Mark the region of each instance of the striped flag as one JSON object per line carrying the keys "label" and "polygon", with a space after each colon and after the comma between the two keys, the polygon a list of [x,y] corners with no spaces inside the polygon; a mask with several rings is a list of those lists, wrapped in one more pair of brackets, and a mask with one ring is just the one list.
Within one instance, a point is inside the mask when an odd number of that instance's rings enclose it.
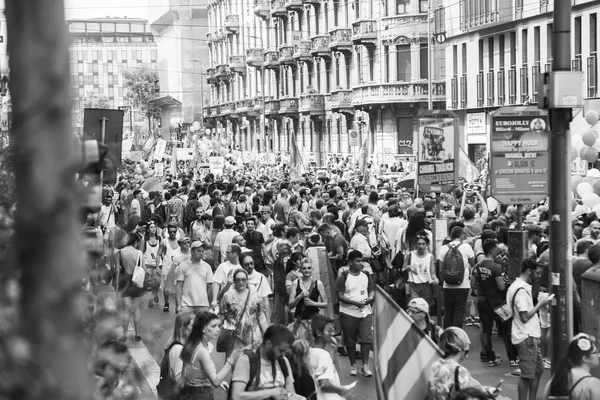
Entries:
{"label": "striped flag", "polygon": [[297,144],[297,137],[295,133],[296,132],[292,132],[291,137],[291,144],[290,167],[290,177],[293,179],[302,177],[305,172],[302,157]]}
{"label": "striped flag", "polygon": [[469,183],[471,183],[479,178],[480,174],[479,170],[477,168],[469,158],[467,154],[463,148],[459,146],[459,176],[464,178]]}
{"label": "striped flag", "polygon": [[375,358],[375,374],[377,382],[379,400],[400,400],[425,399],[428,391],[429,370],[432,363],[444,356],[432,340],[427,336],[414,324],[412,319],[396,304],[382,288],[376,285],[375,290],[374,314]]}
{"label": "striped flag", "polygon": [[363,173],[365,172],[368,163],[369,155],[369,133],[367,132],[363,141],[362,145],[360,149],[359,160],[359,171]]}

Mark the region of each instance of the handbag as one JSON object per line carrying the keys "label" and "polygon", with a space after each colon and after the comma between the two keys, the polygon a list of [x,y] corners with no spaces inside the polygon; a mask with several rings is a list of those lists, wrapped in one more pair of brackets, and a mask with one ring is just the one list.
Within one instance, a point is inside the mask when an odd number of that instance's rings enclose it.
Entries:
{"label": "handbag", "polygon": [[140,256],[138,252],[138,258],[132,276],[132,281],[133,285],[139,288],[143,288],[144,286],[144,282],[146,275],[145,271],[144,270],[141,265]]}
{"label": "handbag", "polygon": [[510,307],[508,303],[504,303],[504,304],[494,309],[494,313],[499,317],[502,322],[506,322],[512,318],[513,318],[513,310],[515,297],[519,290],[523,289],[523,287],[519,287],[521,288],[518,288],[513,296],[512,303]]}
{"label": "handbag", "polygon": [[233,348],[236,336],[239,331],[241,326],[241,322],[246,310],[249,300],[250,294],[250,290],[248,287],[248,294],[242,311],[239,315],[235,325],[235,329],[222,329],[217,340],[216,347],[216,351],[221,353],[230,351]]}

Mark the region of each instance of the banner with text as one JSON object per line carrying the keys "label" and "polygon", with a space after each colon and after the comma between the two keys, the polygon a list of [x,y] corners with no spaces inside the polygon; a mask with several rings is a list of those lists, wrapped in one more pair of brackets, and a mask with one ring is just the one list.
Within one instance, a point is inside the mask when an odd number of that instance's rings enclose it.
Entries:
{"label": "banner with text", "polygon": [[490,161],[491,194],[495,199],[504,204],[530,204],[545,199],[548,193],[549,141],[550,130],[547,111],[541,110],[536,107],[503,107],[492,113],[492,123]]}

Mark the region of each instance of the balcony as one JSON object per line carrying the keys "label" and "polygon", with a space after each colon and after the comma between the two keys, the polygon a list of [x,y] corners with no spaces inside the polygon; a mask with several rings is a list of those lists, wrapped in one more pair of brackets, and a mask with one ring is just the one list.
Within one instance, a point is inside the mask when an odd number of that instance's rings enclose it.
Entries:
{"label": "balcony", "polygon": [[280,56],[280,51],[278,50],[274,50],[270,51],[266,51],[264,54],[264,67],[267,69],[278,70],[279,68]]}
{"label": "balcony", "polygon": [[220,105],[214,105],[210,107],[210,117],[213,118],[219,117],[221,113],[220,109]]}
{"label": "balcony", "polygon": [[282,65],[295,65],[294,54],[294,46],[282,45],[280,46],[279,55],[279,64]]}
{"label": "balcony", "polygon": [[321,0],[302,0],[302,4],[307,5],[309,5],[320,6],[321,2]]}
{"label": "balcony", "polygon": [[354,110],[352,103],[352,89],[343,89],[339,88],[331,91],[331,112],[353,112]]}
{"label": "balcony", "polygon": [[240,26],[239,21],[239,15],[235,14],[233,15],[228,15],[225,17],[224,26],[228,33],[232,33],[233,34],[238,33],[239,27]]}
{"label": "balcony", "polygon": [[230,116],[230,115],[235,108],[235,103],[233,102],[226,102],[221,105],[221,115],[225,117]]}
{"label": "balcony", "polygon": [[330,37],[329,46],[331,51],[338,51],[352,53],[352,29],[346,28],[336,28],[329,32]]}
{"label": "balcony", "polygon": [[304,94],[300,96],[300,107],[299,112],[303,114],[307,114],[312,116],[316,116],[325,115],[324,100],[324,94],[315,93],[313,94]]}
{"label": "balcony", "polygon": [[259,68],[263,66],[264,54],[262,53],[264,53],[262,48],[250,48],[246,49],[246,64],[251,67]]}
{"label": "balcony", "polygon": [[229,69],[229,65],[225,64],[221,64],[216,66],[215,76],[216,80],[225,81],[229,81],[231,77],[231,73]]}
{"label": "balcony", "polygon": [[212,84],[217,82],[216,75],[215,77],[216,72],[215,68],[207,68],[206,70],[207,82],[210,84]]}
{"label": "balcony", "polygon": [[276,99],[267,99],[265,102],[265,109],[264,111],[266,116],[272,116],[279,115],[280,107],[280,100]]}
{"label": "balcony", "polygon": [[235,119],[240,118],[240,115],[236,107],[237,103],[233,101],[231,102],[229,102],[230,109],[229,113],[229,117]]}
{"label": "balcony", "polygon": [[236,73],[244,75],[246,72],[246,57],[243,55],[231,55],[229,58],[229,68],[232,73]]}
{"label": "balcony", "polygon": [[311,53],[313,57],[331,58],[331,51],[329,47],[330,37],[326,34],[324,35],[316,35],[311,38]]}
{"label": "balcony", "polygon": [[303,7],[303,3],[302,0],[284,0],[285,6],[288,11],[302,11]]}
{"label": "balcony", "polygon": [[351,39],[353,43],[357,45],[374,46],[376,45],[377,38],[376,21],[374,20],[359,20],[352,23],[352,34]]}
{"label": "balcony", "polygon": [[252,99],[244,99],[242,100],[238,100],[235,102],[236,112],[240,117],[246,116],[248,112],[249,106]]}
{"label": "balcony", "polygon": [[285,0],[271,0],[271,6],[270,11],[272,19],[273,18],[279,17],[280,18],[287,19],[288,14],[288,10],[286,8],[285,4]]}
{"label": "balcony", "polygon": [[313,58],[311,51],[312,44],[310,40],[306,40],[302,39],[299,44],[294,50],[293,54],[293,58],[297,61],[312,62]]}
{"label": "balcony", "polygon": [[[408,83],[387,83],[381,84],[377,83],[371,84],[364,84],[353,89],[352,98],[352,104],[356,105],[396,103],[424,102],[428,100],[428,82],[410,82]],[[432,95],[433,101],[446,102],[446,97],[445,82],[432,82]]]}
{"label": "balcony", "polygon": [[280,99],[279,110],[279,114],[284,115],[297,115],[299,110],[298,99],[294,97],[283,97]]}
{"label": "balcony", "polygon": [[254,0],[254,8],[253,10],[255,15],[264,20],[267,20],[270,16],[270,0]]}
{"label": "balcony", "polygon": [[[252,100],[252,107],[253,108],[249,109],[248,116],[251,117],[256,117],[262,113],[263,111],[264,104],[264,100],[262,96],[258,96],[250,100]],[[266,100],[269,100],[273,98],[269,96]]]}

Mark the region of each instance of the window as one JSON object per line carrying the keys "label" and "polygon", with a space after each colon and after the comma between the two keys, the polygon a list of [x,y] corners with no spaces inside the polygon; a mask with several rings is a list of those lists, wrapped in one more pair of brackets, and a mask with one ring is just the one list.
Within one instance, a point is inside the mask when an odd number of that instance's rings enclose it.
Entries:
{"label": "window", "polygon": [[429,10],[429,1],[427,0],[419,0],[419,12],[422,13],[427,13]]}
{"label": "window", "polygon": [[107,73],[112,74],[114,73],[114,65],[112,63],[108,63],[107,66]]}
{"label": "window", "polygon": [[463,43],[462,46],[462,71],[463,75],[466,75],[467,71],[468,58],[467,57],[467,47],[466,43]]}
{"label": "window", "polygon": [[69,31],[75,33],[84,33],[85,31],[85,23],[81,22],[74,22],[69,25]]}
{"label": "window", "polygon": [[87,85],[92,85],[93,81],[92,79],[92,75],[84,75],[84,84]]}
{"label": "window", "polygon": [[478,45],[479,43],[479,56],[478,54],[479,60],[479,71],[483,71],[484,69],[484,43],[483,39],[480,39]]}
{"label": "window", "polygon": [[527,64],[528,62],[528,31],[526,28],[522,30],[522,39],[521,43],[522,57],[522,64]]}
{"label": "window", "polygon": [[129,25],[130,24],[124,23],[117,23],[116,26],[116,32],[121,33],[128,33],[130,32]]}
{"label": "window", "polygon": [[396,48],[397,70],[397,75],[396,80],[402,82],[410,82],[411,78],[411,68],[410,49],[410,45],[397,45]]}
{"label": "window", "polygon": [[421,44],[420,47],[420,78],[423,79],[429,79],[429,73],[428,68],[429,62],[428,48],[427,44]]}
{"label": "window", "polygon": [[93,75],[93,83],[94,85],[98,85],[99,83],[99,76],[97,75]]}
{"label": "window", "polygon": [[363,72],[362,59],[360,50],[356,52],[357,62],[358,83],[363,83]]}
{"label": "window", "polygon": [[112,100],[113,98],[114,100],[114,88],[110,87],[108,89],[108,98]]}
{"label": "window", "polygon": [[144,28],[144,24],[137,23],[133,23],[129,26],[131,27],[131,32],[134,33],[144,33],[145,29]]}
{"label": "window", "polygon": [[369,49],[367,53],[368,54],[369,76],[369,81],[373,82],[375,77],[374,73],[375,55],[375,49]]}
{"label": "window", "polygon": [[388,81],[389,83],[389,69],[390,65],[389,54],[389,46],[384,46],[383,50],[384,52],[384,72],[383,81],[387,83]]}
{"label": "window", "polygon": [[110,74],[109,76],[108,74],[108,85],[114,85],[114,75]]}
{"label": "window", "polygon": [[87,32],[90,33],[96,33],[96,34],[100,32],[100,23],[87,23]]}
{"label": "window", "polygon": [[540,28],[541,27],[538,26],[534,27],[534,63],[538,63],[540,60],[540,45],[541,47],[540,40]]}
{"label": "window", "polygon": [[490,71],[494,69],[494,39],[495,38],[491,37],[488,40],[488,59],[489,69]]}
{"label": "window", "polygon": [[575,19],[574,34],[574,52],[575,56],[581,56],[582,50],[582,22],[581,17],[576,17]]}
{"label": "window", "polygon": [[83,51],[79,50],[78,52],[77,50],[77,60],[79,61],[83,61]]}
{"label": "window", "polygon": [[[553,24],[549,23],[547,26],[546,41],[547,39],[547,56],[549,61],[553,59]],[[545,71],[548,72],[550,71]]]}
{"label": "window", "polygon": [[490,23],[496,22],[498,18],[498,0],[458,0],[459,7],[460,29],[464,31],[470,28]]}
{"label": "window", "polygon": [[126,61],[128,59],[127,54],[127,50],[122,50],[121,53],[121,59],[122,61]]}
{"label": "window", "polygon": [[410,0],[396,0],[396,15],[404,14],[410,12]]}
{"label": "window", "polygon": [[114,33],[115,31],[115,24],[113,23],[102,23],[102,31],[106,33]]}
{"label": "window", "polygon": [[458,47],[457,45],[453,45],[453,68],[452,75],[454,75],[458,74]]}
{"label": "window", "polygon": [[112,50],[108,50],[106,54],[107,58],[107,61],[112,61],[113,59],[113,52]]}
{"label": "window", "polygon": [[516,32],[511,32],[510,35],[510,65],[512,66],[516,66],[516,50],[517,46],[516,39]]}
{"label": "window", "polygon": [[92,65],[92,69],[93,73],[98,74],[99,70],[99,66],[98,63],[94,62]]}
{"label": "window", "polygon": [[82,63],[78,63],[78,65],[77,72],[83,74],[84,70],[84,64]]}
{"label": "window", "polygon": [[595,52],[597,51],[597,15],[596,13],[592,13],[591,15],[590,13],[590,33],[589,37],[590,47],[590,52],[594,53]]}
{"label": "window", "polygon": [[499,68],[502,69],[505,67],[505,35],[500,35],[499,38],[498,42],[499,48]]}
{"label": "window", "polygon": [[143,51],[139,50],[137,51],[136,52],[136,60],[141,61],[142,61],[142,52]]}

